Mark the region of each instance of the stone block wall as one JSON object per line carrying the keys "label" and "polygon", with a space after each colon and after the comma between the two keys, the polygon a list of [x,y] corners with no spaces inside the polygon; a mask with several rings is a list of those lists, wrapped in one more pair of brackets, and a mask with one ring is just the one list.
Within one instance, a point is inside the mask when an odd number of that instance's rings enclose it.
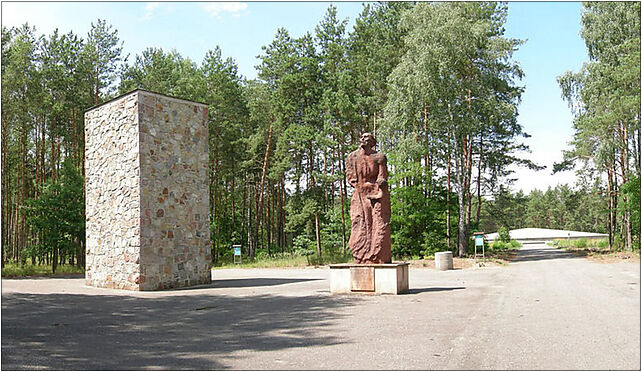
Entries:
{"label": "stone block wall", "polygon": [[207,106],[142,90],[136,90],[85,112],[86,160],[86,236],[87,240],[86,281],[90,286],[136,290],[152,290],[190,286],[210,282],[210,261],[208,215],[208,147]]}

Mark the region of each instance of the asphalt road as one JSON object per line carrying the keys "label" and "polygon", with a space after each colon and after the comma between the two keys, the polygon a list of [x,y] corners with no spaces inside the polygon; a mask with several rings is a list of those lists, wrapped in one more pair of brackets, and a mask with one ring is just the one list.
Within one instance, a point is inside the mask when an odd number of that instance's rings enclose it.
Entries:
{"label": "asphalt road", "polygon": [[410,294],[395,296],[334,296],[329,294],[328,269],[215,270],[212,285],[193,289],[138,293],[85,287],[83,279],[2,280],[2,369],[128,370],[137,369],[323,369],[332,370],[369,369],[557,369],[640,370],[640,262],[607,264],[593,262],[542,246],[532,246],[521,250],[516,261],[504,267],[482,267],[441,272],[430,269],[410,269]]}

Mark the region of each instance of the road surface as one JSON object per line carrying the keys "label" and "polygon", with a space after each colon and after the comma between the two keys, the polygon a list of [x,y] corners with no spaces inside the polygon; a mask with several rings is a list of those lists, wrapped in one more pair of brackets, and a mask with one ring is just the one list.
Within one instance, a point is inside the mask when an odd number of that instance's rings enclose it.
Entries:
{"label": "road surface", "polygon": [[2,280],[2,369],[280,369],[366,370],[431,369],[545,369],[640,370],[640,262],[597,263],[537,244],[520,250],[517,260],[506,266],[475,268],[442,272],[429,269],[410,269],[410,294],[395,296],[347,295],[333,296],[329,294],[328,269],[277,269],[215,270],[213,284],[196,289],[138,293],[85,287],[83,279]]}

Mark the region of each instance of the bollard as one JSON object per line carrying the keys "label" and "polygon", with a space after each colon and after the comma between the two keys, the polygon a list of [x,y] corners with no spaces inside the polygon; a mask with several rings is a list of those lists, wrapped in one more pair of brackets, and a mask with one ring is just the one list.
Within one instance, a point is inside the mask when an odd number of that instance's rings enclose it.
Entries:
{"label": "bollard", "polygon": [[439,252],[435,253],[435,268],[438,270],[449,270],[453,269],[453,257],[452,252],[448,251],[444,252]]}

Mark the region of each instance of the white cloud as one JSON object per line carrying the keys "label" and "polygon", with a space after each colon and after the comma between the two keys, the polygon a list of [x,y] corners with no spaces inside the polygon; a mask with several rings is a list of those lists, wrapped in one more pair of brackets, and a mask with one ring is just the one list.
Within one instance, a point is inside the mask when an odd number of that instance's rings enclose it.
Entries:
{"label": "white cloud", "polygon": [[220,17],[221,13],[230,13],[234,16],[241,16],[247,13],[243,13],[247,8],[247,3],[239,2],[212,2],[210,3],[202,3],[201,8],[207,12],[210,16],[215,17]]}
{"label": "white cloud", "polygon": [[159,8],[160,4],[159,2],[147,2],[144,8],[145,12],[143,16],[142,15],[142,20],[148,20],[152,18],[155,14],[155,11]]}

